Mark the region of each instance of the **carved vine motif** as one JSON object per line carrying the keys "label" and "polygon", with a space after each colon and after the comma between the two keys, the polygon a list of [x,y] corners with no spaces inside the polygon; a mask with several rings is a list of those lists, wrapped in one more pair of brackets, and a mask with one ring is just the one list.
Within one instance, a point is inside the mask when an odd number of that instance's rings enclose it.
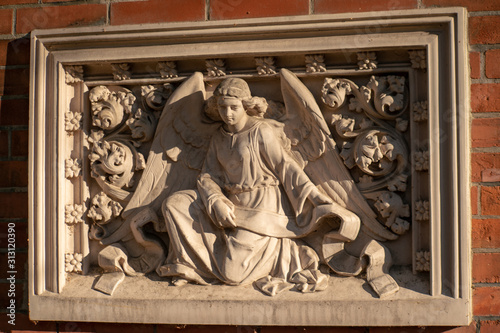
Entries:
{"label": "carved vine motif", "polygon": [[100,193],[94,196],[92,200],[92,204],[87,215],[90,218],[96,223],[102,225],[107,224],[114,217],[119,216],[123,208],[119,202],[113,200],[102,191]]}
{"label": "carved vine motif", "polygon": [[91,175],[97,182],[103,191],[115,199],[124,200],[132,191],[140,174],[137,172],[145,168],[145,158],[140,146],[152,140],[155,131],[159,114],[173,90],[172,85],[168,83],[161,85],[149,85],[140,87],[132,91],[123,87],[115,86],[99,86],[92,89],[89,94],[94,126],[88,139],[91,146],[89,153]]}
{"label": "carved vine motif", "polygon": [[[322,102],[329,107],[326,111],[329,116],[331,129],[335,135],[342,159],[353,175],[357,175],[358,187],[373,204],[380,216],[380,221],[394,233],[400,235],[409,230],[409,221],[402,219],[410,216],[410,211],[408,205],[403,203],[402,196],[407,189],[409,152],[403,133],[408,129],[408,121],[405,113],[408,108],[408,96],[405,84],[405,77],[390,75],[388,76],[372,76],[366,86],[359,87],[350,80],[338,78],[325,78],[322,90]],[[363,59],[373,61],[374,55],[364,54]]]}
{"label": "carved vine motif", "polygon": [[[118,86],[97,86],[89,92],[92,117],[92,126],[88,141],[90,145],[88,152],[91,176],[99,187],[97,191],[93,189],[87,217],[91,219],[90,238],[101,242],[107,249],[120,252],[132,268],[122,270],[128,275],[151,272],[163,258],[165,249],[166,228],[158,212],[146,206],[137,213],[127,215],[137,193],[150,194],[143,191],[146,175],[151,176],[151,161],[155,161],[153,156],[146,165],[146,155],[159,149],[153,149],[159,136],[155,135],[157,124],[166,103],[175,88],[169,83],[164,84],[139,86],[129,89]],[[408,91],[405,77],[393,75],[371,77],[366,85],[359,87],[351,80],[340,78],[325,78],[320,97],[327,108],[323,108],[324,116],[334,136],[340,154],[336,155],[339,168],[351,173],[359,189],[356,193],[368,210],[372,209],[372,229],[375,224],[381,231],[381,239],[395,239],[410,229],[410,207],[403,199],[407,190],[409,154],[405,139],[408,128]],[[188,153],[195,163],[198,155],[189,152],[192,146],[206,144],[192,139],[197,128],[190,125],[194,117],[181,117],[188,109],[183,109],[170,128],[163,128],[162,135],[178,135],[184,144],[182,149],[176,147],[164,151],[169,163],[180,161],[179,167],[190,166],[178,157]],[[289,103],[295,99],[285,99],[283,104],[267,100],[265,117],[278,120],[285,118],[292,108]],[[225,76],[224,62],[220,59],[207,60],[207,68],[210,76]],[[298,136],[308,145],[312,133],[298,133],[304,124],[298,121],[296,130],[287,134],[293,147],[297,146]],[[128,237],[135,240],[141,249],[146,244],[151,244],[142,254],[132,253],[136,250],[121,248],[118,242]],[[272,75],[275,69],[273,58],[258,58],[261,75]],[[310,72],[324,70],[323,56],[315,55],[309,58]],[[73,255],[70,268],[73,272],[78,264]],[[324,145],[325,135],[314,132],[319,139]],[[304,155],[311,164],[317,157]],[[282,87],[284,96],[290,93],[286,85]],[[205,109],[208,105],[203,101],[198,107]],[[144,225],[151,234],[141,232]],[[153,178],[159,178],[164,173],[158,172]],[[157,197],[159,192],[147,190]],[[334,272],[344,270],[335,266]],[[202,81],[204,76],[198,73]],[[304,85],[303,92],[308,91]]]}

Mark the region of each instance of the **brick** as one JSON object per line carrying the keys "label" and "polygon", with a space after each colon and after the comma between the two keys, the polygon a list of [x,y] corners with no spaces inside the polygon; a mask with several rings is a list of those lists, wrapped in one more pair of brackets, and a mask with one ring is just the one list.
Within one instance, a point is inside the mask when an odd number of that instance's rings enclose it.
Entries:
{"label": "brick", "polygon": [[10,223],[14,223],[15,249],[26,249],[28,246],[28,223],[19,221],[13,222],[6,222],[2,221],[4,222],[0,222],[0,248],[8,248],[8,231]]}
{"label": "brick", "polygon": [[0,187],[24,187],[28,186],[28,161],[0,161],[0,175],[3,175],[0,178]]}
{"label": "brick", "polygon": [[12,33],[13,15],[13,10],[11,9],[0,9],[0,34],[10,34]]}
{"label": "brick", "polygon": [[0,5],[9,5],[26,4],[31,4],[38,3],[38,0],[0,0]]}
{"label": "brick", "polygon": [[480,53],[478,52],[470,52],[469,55],[470,68],[470,72],[471,78],[475,79],[479,79],[480,77]]}
{"label": "brick", "polygon": [[264,17],[298,15],[304,15],[309,13],[309,0],[265,0],[257,1],[235,0],[212,0],[210,3],[210,18],[214,20],[247,18]]}
{"label": "brick", "polygon": [[0,126],[23,125],[29,125],[29,99],[9,99],[7,100],[0,100]]}
{"label": "brick", "polygon": [[500,248],[500,219],[472,219],[472,248]]}
{"label": "brick", "polygon": [[500,215],[500,186],[481,186],[481,214],[486,216],[491,215]]}
{"label": "brick", "polygon": [[10,69],[0,70],[0,95],[25,95],[29,93],[29,68],[19,68],[17,69]]}
{"label": "brick", "polygon": [[11,155],[17,157],[27,157],[28,155],[28,144],[29,136],[28,131],[24,130],[19,130],[21,131],[12,131],[11,136]]}
{"label": "brick", "polygon": [[485,56],[485,71],[486,77],[491,78],[500,78],[500,69],[498,65],[500,62],[500,49],[496,49],[494,50],[490,50],[486,51]]}
{"label": "brick", "polygon": [[500,320],[492,320],[490,321],[482,321],[481,324],[481,333],[496,333],[500,332]]}
{"label": "brick", "polygon": [[[0,298],[0,308],[5,309],[10,304],[10,300],[13,299],[15,300],[15,306],[18,310],[22,303],[23,299],[23,281],[16,279],[13,286],[8,282],[4,282],[0,283],[0,295],[3,295]],[[9,297],[8,292],[14,292],[13,297]]]}
{"label": "brick", "polygon": [[59,323],[59,333],[71,333],[75,332],[84,333],[96,333],[95,328],[93,323],[92,323],[70,322],[63,322]]}
{"label": "brick", "polygon": [[[28,254],[25,252],[15,252],[15,264],[16,278],[23,279],[27,278],[26,270],[28,259]],[[0,253],[0,261],[3,267],[7,267],[8,259],[8,253]],[[6,279],[9,275],[7,269],[0,270],[0,279]]]}
{"label": "brick", "polygon": [[471,84],[471,107],[473,112],[496,112],[500,111],[500,84],[494,83],[488,84]]}
{"label": "brick", "polygon": [[409,9],[418,7],[418,0],[394,0],[384,1],[362,0],[353,1],[337,0],[316,0],[314,7],[314,14],[331,13],[353,12],[370,11],[377,11],[397,9]]}
{"label": "brick", "polygon": [[104,24],[106,21],[107,9],[105,4],[79,4],[81,5],[55,6],[28,8],[21,8],[17,10],[17,33],[28,33],[34,29],[40,29],[57,28],[81,26]]}
{"label": "brick", "polygon": [[4,130],[5,131],[0,130],[0,156],[3,157],[7,157],[8,155],[8,132]]}
{"label": "brick", "polygon": [[486,0],[482,1],[472,0],[423,0],[423,6],[437,6],[441,7],[452,6],[458,6],[467,7],[467,11],[493,11],[500,10],[500,2],[496,1],[490,1]]}
{"label": "brick", "polygon": [[136,324],[117,324],[99,323],[94,324],[95,333],[121,333],[125,332],[130,333],[154,333],[154,325]]}
{"label": "brick", "polygon": [[13,65],[29,65],[30,61],[30,41],[27,37],[14,40],[4,40],[0,41],[0,66]]}
{"label": "brick", "polygon": [[450,333],[476,333],[476,325],[474,321],[471,325],[464,327],[430,327],[432,326],[426,327],[382,327],[370,328],[369,331],[371,333],[445,333],[443,332]]}
{"label": "brick", "polygon": [[496,181],[500,180],[491,180],[492,176],[500,172],[500,153],[471,153],[471,182],[477,182],[484,181],[482,182]]}
{"label": "brick", "polygon": [[[261,333],[321,333],[331,332],[340,333],[360,333],[367,332],[365,328],[340,327],[333,328],[331,327],[281,327],[265,326],[261,328]],[[249,330],[241,332],[249,333],[253,333],[255,331]]]}
{"label": "brick", "polygon": [[[32,322],[27,314],[21,313],[16,313],[16,326],[6,325],[11,333],[30,333],[34,332],[53,333],[57,333],[57,322],[46,322],[42,321],[38,322]],[[5,322],[4,320],[1,322]]]}
{"label": "brick", "polygon": [[[231,333],[254,333],[253,327],[247,326],[221,326],[189,325],[185,326],[183,325],[157,325],[157,333],[204,333],[208,332]],[[262,330],[261,333],[265,333]]]}
{"label": "brick", "polygon": [[110,11],[110,22],[112,25],[133,24],[167,22],[192,21],[201,21],[205,20],[205,0],[185,0],[181,1],[171,0],[151,0],[149,1],[125,2],[112,3]]}
{"label": "brick", "polygon": [[500,312],[500,287],[476,287],[473,291],[473,312],[475,316],[486,316],[490,315],[497,316]]}
{"label": "brick", "polygon": [[24,192],[16,192],[12,193],[4,192],[0,192],[0,218],[28,218],[28,193]]}
{"label": "brick", "polygon": [[471,189],[471,214],[473,215],[477,215],[478,213],[478,203],[479,205],[478,196],[478,187],[476,186],[472,186]]}
{"label": "brick", "polygon": [[500,263],[500,253],[473,253],[473,259],[472,274],[473,282],[478,283],[500,283],[500,265],[497,263]]}
{"label": "brick", "polygon": [[500,16],[475,16],[469,18],[469,40],[470,44],[491,44],[500,43],[500,29],[496,29],[500,24]]}
{"label": "brick", "polygon": [[472,147],[500,147],[500,118],[481,118],[479,119],[473,119],[472,122],[471,136],[472,138]]}

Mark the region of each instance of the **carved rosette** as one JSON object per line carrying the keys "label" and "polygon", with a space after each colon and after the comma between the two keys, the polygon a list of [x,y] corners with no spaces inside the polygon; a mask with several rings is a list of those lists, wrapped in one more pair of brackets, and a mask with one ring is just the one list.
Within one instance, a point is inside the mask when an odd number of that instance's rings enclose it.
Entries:
{"label": "carved rosette", "polygon": [[70,158],[65,160],[65,177],[68,178],[73,178],[77,177],[81,175],[81,168],[82,164],[80,159],[74,159]]}
{"label": "carved rosette", "polygon": [[131,75],[130,69],[130,65],[127,63],[118,63],[116,64],[111,64],[112,72],[113,76],[115,80],[125,80],[130,79]]}
{"label": "carved rosette", "polygon": [[422,221],[429,220],[430,214],[429,216],[430,205],[429,201],[425,200],[420,200],[415,202],[415,219],[418,221]]}
{"label": "carved rosette", "polygon": [[72,225],[83,222],[83,218],[84,206],[80,204],[67,204],[65,207],[65,223],[69,225]]}
{"label": "carved rosette", "polygon": [[415,255],[415,267],[416,271],[422,271],[426,272],[430,271],[430,266],[431,256],[430,251],[417,251]]}
{"label": "carved rosette", "polygon": [[66,65],[65,67],[64,65],[65,75],[65,82],[68,84],[72,84],[76,83],[84,81],[83,80],[83,75],[84,73],[83,66],[79,65]]}
{"label": "carved rosette", "polygon": [[65,271],[69,273],[82,273],[82,265],[83,255],[80,253],[66,253],[65,256]]}
{"label": "carved rosette", "polygon": [[426,69],[427,67],[426,51],[424,50],[413,50],[409,51],[409,56],[411,63],[412,68],[417,69]]}
{"label": "carved rosette", "polygon": [[375,69],[377,68],[376,53],[374,52],[358,52],[357,55],[358,63],[357,63],[360,70]]}
{"label": "carved rosette", "polygon": [[223,59],[209,59],[207,60],[206,61],[207,75],[211,77],[218,77],[225,76],[226,72],[225,63]]}
{"label": "carved rosette", "polygon": [[175,62],[173,61],[168,61],[164,62],[159,62],[157,68],[158,72],[159,72],[161,77],[164,78],[171,78],[178,77],[178,73],[176,67],[177,67]]}
{"label": "carved rosette", "polygon": [[316,54],[318,55],[305,55],[306,72],[309,73],[326,72],[326,67],[324,57],[324,55]]}
{"label": "carved rosette", "polygon": [[428,102],[426,101],[419,101],[421,102],[416,102],[412,104],[412,110],[413,120],[417,122],[420,122],[427,121],[429,117],[428,110]]}
{"label": "carved rosette", "polygon": [[260,75],[271,75],[276,74],[275,60],[274,57],[257,57],[259,58],[255,58],[257,73]]}
{"label": "carved rosette", "polygon": [[65,129],[68,133],[69,134],[73,134],[71,133],[81,129],[82,114],[80,112],[76,112],[68,111],[69,112],[65,112]]}
{"label": "carved rosette", "polygon": [[428,171],[429,169],[429,151],[427,150],[423,150],[425,151],[420,151],[414,152],[413,157],[413,161],[415,170],[418,171]]}

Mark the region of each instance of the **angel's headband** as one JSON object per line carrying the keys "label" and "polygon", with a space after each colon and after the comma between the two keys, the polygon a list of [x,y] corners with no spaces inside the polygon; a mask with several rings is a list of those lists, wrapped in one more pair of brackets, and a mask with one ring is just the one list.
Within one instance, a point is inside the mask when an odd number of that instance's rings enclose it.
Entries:
{"label": "angel's headband", "polygon": [[227,78],[219,84],[214,93],[215,96],[229,96],[238,98],[243,99],[247,99],[251,98],[251,93],[248,85],[243,79],[237,78]]}

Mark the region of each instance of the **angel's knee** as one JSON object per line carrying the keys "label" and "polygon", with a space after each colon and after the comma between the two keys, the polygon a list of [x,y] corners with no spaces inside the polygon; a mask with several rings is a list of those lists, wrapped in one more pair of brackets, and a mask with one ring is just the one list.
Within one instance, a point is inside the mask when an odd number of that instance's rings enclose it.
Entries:
{"label": "angel's knee", "polygon": [[171,220],[173,216],[185,215],[189,212],[190,208],[193,204],[199,200],[199,195],[193,190],[186,190],[177,192],[165,199],[162,205],[162,211],[166,220]]}

